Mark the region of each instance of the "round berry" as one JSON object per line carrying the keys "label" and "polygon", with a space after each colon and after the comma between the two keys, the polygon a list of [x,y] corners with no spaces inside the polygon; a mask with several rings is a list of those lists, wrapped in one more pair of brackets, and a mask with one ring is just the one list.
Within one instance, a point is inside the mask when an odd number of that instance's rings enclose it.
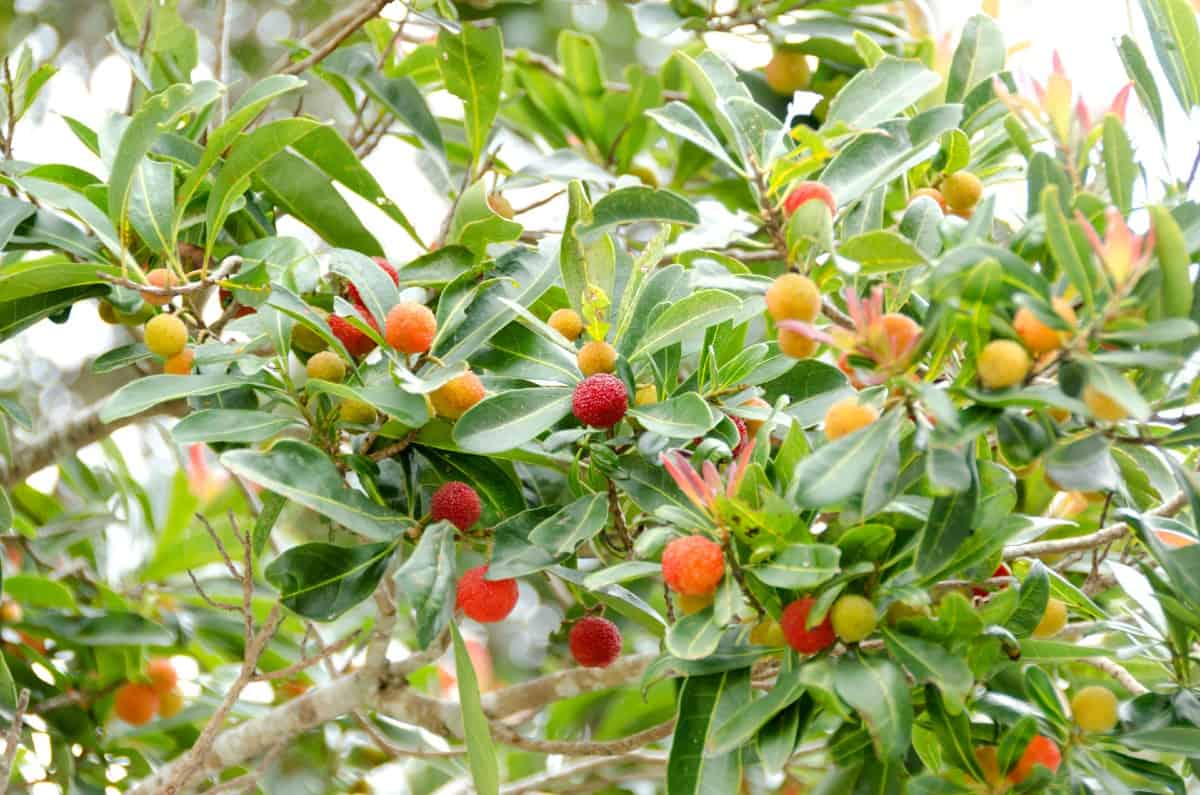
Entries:
{"label": "round berry", "polygon": [[385,337],[389,345],[401,352],[408,354],[426,353],[430,348],[437,331],[436,319],[430,308],[415,302],[400,302],[387,313],[385,328]]}
{"label": "round berry", "polygon": [[1033,773],[1036,766],[1044,766],[1053,773],[1057,772],[1062,760],[1060,749],[1053,741],[1043,735],[1036,735],[1029,743],[1021,757],[1009,773],[1008,778],[1015,783],[1021,783]]}
{"label": "round berry", "polygon": [[1100,686],[1088,686],[1079,690],[1071,700],[1071,711],[1075,722],[1082,730],[1090,732],[1110,732],[1116,727],[1118,720],[1118,700],[1110,689]]}
{"label": "round berry", "polygon": [[377,411],[371,404],[357,399],[347,398],[342,401],[339,407],[339,417],[342,422],[350,424],[367,425],[374,423],[377,418]]}
{"label": "round berry", "polygon": [[657,387],[652,383],[644,384],[638,386],[635,392],[635,406],[651,405],[658,402]]}
{"label": "round berry", "polygon": [[972,210],[978,203],[983,193],[983,185],[979,178],[971,172],[960,171],[946,177],[942,185],[942,192],[948,205],[952,210],[965,211]]}
{"label": "round berry", "polygon": [[110,325],[118,325],[122,322],[120,316],[115,306],[107,301],[101,300],[98,304],[98,315],[103,322]]}
{"label": "round berry", "polygon": [[818,200],[824,202],[828,207],[831,213],[836,214],[837,206],[835,198],[831,190],[821,183],[813,181],[807,181],[799,184],[789,192],[784,201],[784,212],[789,216],[793,214],[802,206],[812,200]]}
{"label": "round berry", "polygon": [[175,688],[178,681],[178,675],[172,662],[166,658],[154,658],[147,664],[147,673],[154,691],[161,696]]}
{"label": "round berry", "polygon": [[989,389],[1005,389],[1022,383],[1030,371],[1032,365],[1029,355],[1021,345],[1011,340],[994,340],[986,345],[978,357],[977,366],[978,375],[983,386]]}
{"label": "round berry", "polygon": [[148,349],[153,353],[166,358],[174,356],[183,351],[187,343],[188,334],[185,324],[176,316],[172,314],[161,314],[152,318],[146,323],[144,331],[144,341]]}
{"label": "round berry", "polygon": [[[333,335],[339,339],[351,356],[361,359],[375,349],[376,343],[372,338],[351,324],[344,318],[332,313],[328,318],[328,324]],[[370,313],[361,305],[356,305],[361,320],[378,332],[378,323]]]}
{"label": "round berry", "polygon": [[342,358],[332,351],[323,351],[313,355],[307,362],[306,371],[309,378],[336,383],[340,383],[346,376],[346,365]]}
{"label": "round berry", "polygon": [[600,373],[611,373],[615,368],[617,353],[616,349],[608,343],[600,340],[593,340],[585,344],[577,354],[577,363],[584,376],[590,376]]}
{"label": "round berry", "polygon": [[766,83],[775,93],[790,96],[796,92],[808,88],[811,76],[811,69],[804,54],[794,50],[779,49],[775,51],[771,59],[766,65],[764,70]]}
{"label": "round berry", "polygon": [[11,600],[5,600],[0,605],[0,622],[7,624],[16,624],[23,622],[23,609],[19,603]]}
{"label": "round berry", "polygon": [[697,596],[678,594],[675,600],[677,606],[684,615],[691,615],[699,612],[707,608],[713,603],[715,594],[713,591],[705,594]]}
{"label": "round berry", "polygon": [[1092,416],[1104,422],[1116,422],[1129,418],[1129,412],[1123,405],[1105,393],[1089,384],[1084,387],[1082,394],[1082,399]]}
{"label": "round berry", "polygon": [[450,380],[432,392],[430,398],[437,415],[447,419],[457,419],[485,397],[485,390],[481,380],[474,372],[469,371]]}
{"label": "round berry", "polygon": [[799,653],[811,655],[828,648],[835,643],[836,638],[830,617],[826,615],[818,625],[811,628],[807,627],[808,617],[817,600],[811,597],[805,597],[794,601],[785,608],[781,616],[780,624],[788,644]]}
{"label": "round berry", "polygon": [[835,633],[844,643],[857,643],[867,638],[873,633],[877,623],[876,611],[873,604],[863,596],[855,595],[846,595],[839,598],[834,604],[830,612],[830,619]]}
{"label": "round berry", "polygon": [[161,718],[168,719],[173,717],[183,710],[184,704],[184,700],[182,694],[177,690],[171,690],[161,695],[159,701],[158,713]]}
{"label": "round berry", "polygon": [[327,346],[326,341],[311,328],[303,324],[298,323],[293,326],[291,338],[292,348],[298,352],[311,354],[324,350]]}
{"label": "round berry", "polygon": [[749,637],[750,642],[755,645],[775,647],[780,647],[787,644],[787,639],[779,622],[770,617],[766,617],[757,623],[751,630]]}
{"label": "round berry", "polygon": [[137,726],[143,725],[152,720],[159,707],[159,696],[151,685],[142,683],[127,682],[117,689],[114,699],[114,709],[118,717],[126,723]]}
{"label": "round berry", "polygon": [[600,428],[610,428],[621,421],[628,409],[628,396],[625,384],[615,376],[605,373],[600,373],[586,378],[576,386],[573,397],[572,408],[574,416],[585,425]]}
{"label": "round berry", "polygon": [[568,639],[570,649],[573,657],[580,666],[589,667],[606,667],[619,657],[622,645],[622,639],[619,629],[612,621],[598,616],[585,616],[572,627]]}
{"label": "round berry", "polygon": [[[179,286],[179,278],[167,268],[154,268],[146,274],[146,282],[151,286],[164,289]],[[172,296],[143,291],[139,293],[145,302],[155,306],[163,306],[171,302]]]}
{"label": "round berry", "polygon": [[480,623],[491,623],[501,621],[511,613],[517,603],[519,593],[516,579],[504,579],[493,581],[486,580],[487,565],[482,565],[468,570],[462,576],[457,585],[456,607],[468,617]]}
{"label": "round berry", "polygon": [[926,187],[915,191],[911,195],[909,201],[909,207],[922,197],[927,197],[935,201],[944,214],[948,208],[944,195],[938,189]]}
{"label": "round berry", "polygon": [[857,397],[849,397],[835,403],[827,410],[824,420],[824,432],[828,440],[833,441],[863,428],[876,421],[879,416],[878,412],[874,407],[859,403]]}
{"label": "round berry", "polygon": [[801,333],[787,329],[778,329],[778,344],[782,353],[792,358],[801,359],[807,358],[813,355],[819,346],[817,341]]}
{"label": "round berry", "polygon": [[431,499],[431,517],[433,521],[447,520],[461,531],[466,531],[478,522],[482,514],[482,505],[479,495],[470,485],[459,481],[451,481],[445,483],[434,492]]}
{"label": "round berry", "polygon": [[179,375],[187,375],[192,373],[194,367],[195,357],[194,349],[186,348],[179,353],[168,358],[164,363],[163,370],[164,374]]}
{"label": "round berry", "polygon": [[1033,631],[1033,637],[1042,639],[1054,637],[1064,629],[1068,621],[1068,609],[1064,602],[1055,598],[1050,598],[1047,603],[1044,613],[1038,625]]}
{"label": "round berry", "polygon": [[810,322],[816,319],[821,310],[821,295],[815,283],[806,276],[796,273],[787,273],[776,278],[767,291],[765,296],[768,313],[776,321],[791,319]]}
{"label": "round berry", "polygon": [[573,342],[579,337],[583,329],[583,321],[579,314],[572,309],[566,308],[561,308],[554,311],[548,318],[548,325],[567,339]]}
{"label": "round berry", "polygon": [[[381,257],[371,257],[375,264],[389,276],[394,284],[399,285],[399,275],[396,269],[385,259]],[[345,296],[352,304],[361,305],[364,303],[359,292],[355,286],[351,283],[346,286]]]}
{"label": "round berry", "polygon": [[[1070,333],[1052,328],[1040,320],[1028,307],[1021,307],[1014,317],[1013,325],[1018,337],[1028,350],[1035,355],[1045,354],[1060,349],[1070,337]],[[1073,327],[1077,322],[1077,317],[1071,304],[1063,298],[1054,298],[1052,304],[1059,317],[1069,326]]]}
{"label": "round berry", "polygon": [[682,595],[697,597],[711,595],[724,575],[724,557],[721,545],[702,535],[693,535],[674,539],[666,545],[662,555],[662,571],[665,582],[671,590]]}

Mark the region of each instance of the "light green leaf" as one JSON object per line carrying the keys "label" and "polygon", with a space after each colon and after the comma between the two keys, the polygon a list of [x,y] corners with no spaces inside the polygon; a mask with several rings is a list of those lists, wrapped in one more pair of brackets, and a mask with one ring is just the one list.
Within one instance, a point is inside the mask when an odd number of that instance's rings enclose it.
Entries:
{"label": "light green leaf", "polygon": [[71,609],[76,608],[76,600],[70,589],[59,582],[40,576],[25,574],[15,574],[5,578],[3,585],[5,593],[25,607]]}
{"label": "light green leaf", "polygon": [[478,160],[483,151],[500,103],[501,85],[503,74],[503,46],[500,26],[496,25],[480,28],[470,23],[462,25],[461,33],[455,34],[444,28],[439,29],[437,42],[439,67],[447,90],[463,101],[466,136],[473,159]]}
{"label": "light green leaf", "polygon": [[839,573],[840,548],[823,544],[791,544],[768,562],[751,568],[750,572],[762,582],[773,587],[800,590],[808,590],[828,581]]}
{"label": "light green leaf", "polygon": [[450,624],[453,641],[457,684],[470,768],[476,791],[480,795],[499,795],[499,768],[487,718],[483,710],[473,662],[457,626]]}
{"label": "light green leaf", "polygon": [[580,497],[553,515],[542,521],[530,531],[529,540],[557,556],[568,554],[585,541],[590,539],[604,527],[608,519],[607,497],[603,493]]}
{"label": "light green leaf", "polygon": [[440,521],[426,527],[416,547],[409,558],[396,572],[396,581],[407,595],[415,613],[418,647],[427,648],[438,637],[449,622],[454,604],[455,563],[454,546],[456,529],[450,522]]}
{"label": "light green leaf", "polygon": [[838,250],[840,255],[857,262],[861,265],[863,274],[877,274],[901,271],[926,262],[926,258],[914,244],[900,234],[887,230],[877,230],[864,233],[845,241]]}
{"label": "light green leaf", "polygon": [[941,690],[952,713],[957,715],[961,712],[974,684],[974,676],[964,660],[948,651],[941,646],[925,640],[884,628],[882,632],[890,656],[906,668],[916,681],[935,685]]}
{"label": "light green leaf", "polygon": [[812,454],[800,461],[791,477],[788,496],[801,506],[819,508],[837,504],[859,494],[872,470],[876,455],[891,438],[900,432],[901,412],[892,411],[869,426],[819,448]]}
{"label": "light green leaf", "polygon": [[1105,116],[1103,124],[1103,152],[1105,167],[1105,177],[1113,202],[1127,216],[1132,211],[1134,186],[1138,173],[1131,142],[1119,117],[1113,114]]}
{"label": "light green leaf", "polygon": [[830,105],[825,125],[828,129],[839,123],[844,123],[852,128],[867,129],[894,117],[906,108],[915,103],[939,85],[941,78],[918,61],[888,56],[873,68],[861,71],[836,95]]}
{"label": "light green leaf", "polygon": [[694,392],[688,392],[662,402],[646,405],[630,410],[629,415],[636,419],[648,430],[666,438],[679,438],[690,439],[703,435],[713,427],[719,419],[700,395]]}
{"label": "light green leaf", "polygon": [[395,544],[391,542],[346,547],[320,542],[291,547],[265,568],[264,575],[268,582],[278,590],[283,604],[298,615],[319,621],[331,621],[371,596],[381,579],[395,550]]}
{"label": "light green leaf", "polygon": [[946,102],[960,102],[978,85],[1004,69],[1006,55],[1004,37],[999,27],[991,17],[981,14],[972,17],[964,27],[960,42],[954,54],[947,80]]}
{"label": "light green leaf", "polygon": [[1200,26],[1197,22],[1195,9],[1185,0],[1141,0],[1141,5],[1160,65],[1185,112],[1200,104]]}
{"label": "light green leaf", "polygon": [[124,385],[112,395],[101,410],[100,420],[107,423],[145,411],[164,402],[188,397],[209,395],[230,389],[248,386],[267,389],[273,388],[264,383],[241,376],[221,374],[201,374],[181,376],[164,374],[148,376]]}
{"label": "light green leaf", "polygon": [[840,659],[836,666],[834,680],[837,694],[860,714],[870,733],[877,756],[883,760],[898,760],[905,754],[910,746],[913,712],[909,685],[900,669],[889,660],[873,657],[859,658],[847,656]]}
{"label": "light green leaf", "polygon": [[275,436],[287,428],[296,424],[299,420],[264,411],[244,409],[204,409],[190,413],[174,426],[172,434],[178,443],[185,444],[208,442],[234,442],[249,443],[260,442]]}
{"label": "light green leaf", "polygon": [[619,189],[605,195],[591,209],[591,222],[579,233],[591,238],[612,227],[625,223],[654,221],[690,225],[700,223],[699,215],[691,202],[675,193],[665,190],[658,190],[646,187],[630,187]]}
{"label": "light green leaf", "polygon": [[570,412],[573,390],[559,387],[534,387],[508,390],[486,398],[466,412],[455,424],[453,434],[455,442],[464,450],[482,454],[503,452],[525,444],[555,424]]}
{"label": "light green leaf", "polygon": [[715,289],[701,289],[674,303],[657,316],[640,340],[637,348],[628,358],[632,360],[652,354],[668,346],[682,341],[690,336],[700,334],[709,327],[736,317],[741,310],[742,302],[735,294]]}

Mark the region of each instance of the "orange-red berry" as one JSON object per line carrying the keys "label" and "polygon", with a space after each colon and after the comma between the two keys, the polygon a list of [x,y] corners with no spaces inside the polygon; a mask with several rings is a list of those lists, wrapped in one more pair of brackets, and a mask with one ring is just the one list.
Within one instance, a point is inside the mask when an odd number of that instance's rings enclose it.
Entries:
{"label": "orange-red berry", "polygon": [[415,302],[401,302],[392,308],[387,314],[385,330],[385,337],[389,345],[405,354],[416,354],[428,352],[432,344],[437,330],[436,318],[430,308]]}
{"label": "orange-red berry", "polygon": [[159,696],[150,684],[127,682],[116,691],[114,701],[114,709],[118,717],[125,722],[137,726],[146,724],[153,718],[159,707]]}
{"label": "orange-red berry", "polygon": [[461,531],[466,531],[478,522],[482,514],[482,504],[478,493],[468,484],[458,481],[451,481],[445,483],[434,492],[431,499],[431,517],[433,521],[447,520]]}
{"label": "orange-red berry", "polygon": [[504,579],[493,581],[485,579],[488,566],[483,565],[467,570],[460,579],[457,588],[456,607],[471,619],[481,623],[491,623],[501,621],[511,613],[518,601],[519,591],[515,579]]}
{"label": "orange-red berry", "polygon": [[780,624],[789,645],[798,652],[804,654],[815,654],[835,644],[836,637],[830,616],[826,615],[818,625],[811,628],[807,627],[808,617],[817,600],[811,597],[805,597],[794,601],[785,608],[781,616]]}
{"label": "orange-red berry", "polygon": [[598,373],[587,378],[577,385],[574,392],[572,406],[574,416],[585,425],[600,428],[609,428],[619,423],[628,410],[628,394],[624,383],[615,376],[605,373]]}
{"label": "orange-red berry", "polygon": [[813,200],[823,201],[829,208],[831,213],[836,214],[837,210],[836,200],[831,190],[820,182],[806,181],[799,184],[790,191],[784,201],[783,208],[785,213],[790,216],[806,203]]}
{"label": "orange-red berry", "polygon": [[672,591],[687,596],[699,597],[711,594],[724,576],[724,557],[721,545],[704,536],[693,535],[674,539],[666,545],[662,555],[662,571],[665,582]]}
{"label": "orange-red berry", "polygon": [[160,696],[174,689],[178,681],[178,674],[172,662],[167,658],[154,658],[147,664],[147,674],[150,679],[151,685],[155,692]]}
{"label": "orange-red berry", "polygon": [[573,657],[578,664],[585,667],[606,667],[618,658],[621,651],[622,639],[619,629],[612,621],[598,616],[586,616],[574,624],[569,634],[568,642]]}
{"label": "orange-red berry", "polygon": [[1038,734],[1030,742],[1019,760],[1009,773],[1008,778],[1015,783],[1021,783],[1032,774],[1036,766],[1040,765],[1045,767],[1053,773],[1057,772],[1062,760],[1061,751],[1055,742],[1044,736]]}

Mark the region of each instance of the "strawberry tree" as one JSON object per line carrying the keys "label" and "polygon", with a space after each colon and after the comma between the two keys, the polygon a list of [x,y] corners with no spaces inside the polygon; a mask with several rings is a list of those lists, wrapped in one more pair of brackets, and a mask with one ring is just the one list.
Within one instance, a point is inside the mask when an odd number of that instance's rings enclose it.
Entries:
{"label": "strawberry tree", "polygon": [[[31,410],[44,375],[0,381],[0,528],[4,537],[0,708],[7,720],[3,774],[18,792],[591,792],[1186,793],[1198,787],[1200,591],[1196,260],[1200,206],[1188,198],[1197,170],[1151,177],[1153,153],[1176,141],[1166,111],[1200,105],[1200,25],[1186,0],[1141,0],[1148,36],[1117,43],[1129,80],[1102,112],[1077,95],[1059,59],[1034,77],[1011,70],[1000,24],[986,13],[971,18],[944,59],[918,2],[646,3],[610,8],[621,34],[574,22],[531,49],[522,13],[502,4],[361,0],[307,28],[274,65],[254,59],[232,78],[225,2],[213,48],[202,48],[185,3],[114,2],[115,45],[136,76],[127,109],[91,126],[56,108],[95,166],[21,160],[22,140],[45,122],[27,114],[56,71],[22,49],[3,62],[0,339],[35,340],[53,322],[84,338],[105,322],[121,342],[87,364],[77,380],[92,397],[80,411]],[[630,40],[671,51],[654,70],[631,58]],[[1124,122],[1134,112],[1150,119],[1149,140],[1134,140]],[[431,206],[445,207],[436,225],[412,221]],[[383,168],[384,142],[409,166]]]}

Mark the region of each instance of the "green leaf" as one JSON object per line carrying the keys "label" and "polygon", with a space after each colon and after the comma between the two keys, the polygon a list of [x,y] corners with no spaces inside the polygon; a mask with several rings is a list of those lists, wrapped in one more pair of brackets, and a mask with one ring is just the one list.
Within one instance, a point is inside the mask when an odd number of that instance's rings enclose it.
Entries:
{"label": "green leaf", "polygon": [[875,230],[858,235],[842,243],[839,249],[839,255],[858,262],[862,266],[862,274],[876,274],[902,271],[926,262],[926,258],[916,246],[902,235],[888,230]]}
{"label": "green leaf", "polygon": [[314,542],[290,548],[264,569],[266,580],[278,590],[283,604],[298,615],[320,621],[331,621],[371,596],[382,577],[395,550],[395,543],[387,542],[347,547],[320,542]]}
{"label": "green leaf", "polygon": [[891,661],[872,657],[859,659],[851,655],[840,659],[836,665],[834,679],[837,694],[861,716],[870,733],[877,756],[883,760],[900,760],[909,748],[913,717],[910,689],[902,672]]}
{"label": "green leaf", "polygon": [[693,108],[682,102],[674,101],[661,108],[647,111],[646,115],[655,120],[662,129],[686,140],[714,157],[737,173],[742,173],[742,169],[733,159],[715,134]]}
{"label": "green leaf", "polygon": [[720,642],[723,630],[721,625],[716,622],[711,605],[702,610],[679,618],[669,627],[665,639],[666,652],[682,660],[698,660],[709,656],[716,650]]}
{"label": "green leaf", "polygon": [[763,696],[743,705],[711,731],[708,745],[709,753],[714,754],[726,753],[735,750],[753,739],[771,719],[796,701],[804,694],[805,688],[793,668],[780,673],[774,686]]}
{"label": "green leaf", "polygon": [[974,448],[968,445],[966,458],[970,479],[967,488],[935,499],[930,509],[927,522],[921,534],[913,564],[915,572],[924,580],[930,580],[942,574],[963,545],[975,533],[974,518],[979,499],[979,482],[974,460]]}
{"label": "green leaf", "polygon": [[39,576],[26,574],[14,574],[4,579],[3,587],[6,594],[26,608],[57,608],[70,610],[76,608],[76,599],[70,590],[60,582]]}
{"label": "green leaf", "polygon": [[1154,77],[1139,46],[1131,36],[1124,34],[1118,44],[1118,51],[1128,76],[1133,83],[1143,106],[1148,112],[1160,135],[1165,140],[1165,120],[1161,97]]}
{"label": "green leaf", "polygon": [[1100,647],[1080,645],[1059,641],[1028,638],[1020,640],[1021,659],[1029,663],[1066,661],[1094,657],[1115,657],[1115,652]]}
{"label": "green leaf", "polygon": [[954,655],[941,646],[919,638],[884,628],[882,632],[889,655],[896,661],[905,667],[916,681],[935,685],[941,690],[951,712],[956,715],[961,713],[974,685],[974,676],[962,657]]}
{"label": "green leaf", "polygon": [[1003,70],[1006,58],[1006,51],[1003,33],[990,16],[978,14],[970,18],[964,27],[960,42],[954,54],[947,79],[946,102],[960,102],[977,86]]}
{"label": "green leaf", "polygon": [[1155,235],[1155,252],[1162,277],[1160,297],[1164,314],[1170,317],[1187,318],[1191,312],[1193,300],[1193,292],[1190,275],[1190,255],[1188,246],[1181,228],[1167,208],[1159,205],[1149,207]]}
{"label": "green leaf", "polygon": [[952,129],[942,135],[940,149],[931,162],[931,168],[947,174],[951,174],[966,168],[970,163],[971,149],[969,136],[960,129]]}
{"label": "green leaf", "polygon": [[830,104],[825,127],[830,128],[841,122],[853,128],[866,129],[892,118],[939,86],[942,78],[918,61],[888,56],[873,68],[861,71],[836,95]]}
{"label": "green leaf", "polygon": [[590,539],[604,527],[608,519],[608,507],[606,494],[594,494],[579,498],[538,524],[529,534],[530,541],[557,556],[565,555],[573,552],[578,545]]}
{"label": "green leaf", "polygon": [[580,233],[588,237],[593,237],[610,228],[625,223],[654,221],[690,225],[700,223],[699,215],[691,202],[675,193],[665,190],[658,190],[646,187],[627,187],[609,193],[596,202],[591,211],[592,220]]}
{"label": "green leaf", "polygon": [[460,245],[472,251],[477,258],[485,257],[488,245],[517,239],[521,235],[522,225],[497,214],[490,205],[483,181],[477,181],[466,190],[455,207],[447,237],[449,243]]}
{"label": "green leaf", "polygon": [[41,258],[23,261],[0,267],[0,306],[23,299],[36,298],[68,288],[99,284],[108,285],[100,274],[119,275],[119,270],[111,266],[87,262],[75,262],[65,256],[50,256]]}
{"label": "green leaf", "polygon": [[407,595],[414,610],[418,648],[428,648],[450,621],[454,605],[455,563],[454,546],[456,529],[449,522],[440,521],[426,527],[413,553],[397,571],[396,580]]}
{"label": "green leaf", "polygon": [[262,555],[272,530],[287,501],[284,497],[274,492],[267,491],[262,494],[262,502],[260,511],[256,519],[252,535],[252,541],[253,553],[256,558]]}
{"label": "green leaf", "polygon": [[898,434],[903,412],[890,411],[879,420],[862,429],[821,447],[812,454],[801,460],[791,476],[788,496],[801,506],[815,508],[826,508],[860,494],[874,466],[876,454]]}
{"label": "green leaf", "polygon": [[[0,533],[7,533],[13,528],[13,511],[10,499],[5,489],[0,488]],[[7,462],[8,455],[7,451],[0,451],[0,460]]]}
{"label": "green leaf", "polygon": [[1148,751],[1187,756],[1194,755],[1200,741],[1200,729],[1192,726],[1170,726],[1166,727],[1122,733],[1121,739],[1136,748]]}
{"label": "green leaf", "polygon": [[274,437],[287,428],[297,424],[298,420],[264,411],[244,409],[203,409],[189,414],[172,428],[172,434],[179,444],[206,442],[231,442],[254,443]]}
{"label": "green leaf", "polygon": [[473,662],[457,627],[451,623],[451,631],[453,640],[457,685],[470,767],[476,791],[482,795],[499,795],[499,767],[487,717],[483,710]]}
{"label": "green leaf", "polygon": [[1200,104],[1200,27],[1197,23],[1196,12],[1187,0],[1141,0],[1141,5],[1160,65],[1185,112]]}
{"label": "green leaf", "polygon": [[1138,173],[1131,142],[1122,122],[1115,114],[1110,114],[1105,117],[1103,124],[1103,152],[1105,167],[1105,178],[1114,204],[1127,216],[1132,210],[1134,186]]}
{"label": "green leaf", "polygon": [[667,764],[666,777],[666,795],[699,795],[703,793],[730,792],[734,789],[719,789],[720,782],[705,780],[720,767],[706,748],[707,741],[719,703],[726,688],[731,686],[735,673],[729,671],[702,676],[692,676],[685,680],[679,694],[676,726]]}
{"label": "green leaf", "polygon": [[439,57],[438,63],[446,89],[463,101],[466,138],[473,160],[478,160],[483,151],[499,106],[503,73],[503,46],[500,26],[496,25],[480,28],[470,23],[462,25],[461,33],[455,34],[444,28],[439,29],[437,43]]}
{"label": "green leaf", "polygon": [[161,255],[165,254],[172,249],[172,226],[174,214],[174,167],[169,163],[144,159],[134,173],[132,188],[127,208],[128,219],[133,229],[149,248]]}
{"label": "green leaf", "polygon": [[779,588],[799,590],[808,590],[828,581],[839,573],[840,548],[824,544],[792,544],[767,562],[749,569],[752,574],[765,584]]}
{"label": "green leaf", "polygon": [[108,423],[140,413],[164,402],[188,397],[209,395],[241,387],[272,388],[260,381],[253,381],[241,376],[220,374],[192,375],[181,376],[164,374],[148,376],[124,385],[112,395],[101,410],[100,417],[102,422]]}
{"label": "green leaf", "polygon": [[1078,290],[1084,301],[1086,313],[1090,313],[1093,309],[1095,301],[1093,290],[1093,274],[1090,260],[1082,258],[1074,242],[1070,224],[1062,210],[1058,186],[1047,185],[1041,193],[1040,208],[1045,220],[1047,245],[1055,260],[1066,274],[1072,285]]}
{"label": "green leaf", "polygon": [[535,387],[508,390],[485,398],[466,412],[454,425],[453,440],[464,450],[481,454],[502,452],[524,445],[558,422],[570,412],[573,390],[560,387]]}
{"label": "green leaf", "polygon": [[99,610],[92,608],[82,608],[77,611],[65,612],[46,609],[26,617],[26,623],[50,633],[61,643],[71,646],[104,646],[125,647],[142,645],[155,646],[171,646],[174,642],[175,636],[162,626],[135,613],[119,610]]}
{"label": "green leaf", "polygon": [[716,424],[719,419],[700,395],[694,392],[688,392],[662,402],[641,406],[631,410],[628,415],[638,420],[647,430],[667,438],[676,438],[693,439],[706,433]]}
{"label": "green leaf", "polygon": [[221,457],[222,464],[233,473],[321,514],[368,538],[389,541],[400,536],[412,525],[411,520],[377,505],[361,493],[346,486],[340,473],[326,454],[312,445],[297,440],[283,439],[267,451],[235,450],[224,453]]}
{"label": "green leaf", "polygon": [[654,575],[661,572],[661,564],[649,561],[624,561],[588,574],[584,580],[584,586],[590,590],[596,590],[613,584],[617,584]]}
{"label": "green leaf", "polygon": [[1016,608],[1005,623],[1005,627],[1019,638],[1029,636],[1038,625],[1043,617],[1050,595],[1050,582],[1044,565],[1040,560],[1035,562],[1021,584],[1019,592],[1019,600]]}
{"label": "green leaf", "polygon": [[718,289],[701,289],[672,304],[655,318],[640,340],[637,347],[628,358],[632,360],[647,356],[687,338],[701,333],[708,328],[737,316],[742,308],[742,301],[734,294]]}

